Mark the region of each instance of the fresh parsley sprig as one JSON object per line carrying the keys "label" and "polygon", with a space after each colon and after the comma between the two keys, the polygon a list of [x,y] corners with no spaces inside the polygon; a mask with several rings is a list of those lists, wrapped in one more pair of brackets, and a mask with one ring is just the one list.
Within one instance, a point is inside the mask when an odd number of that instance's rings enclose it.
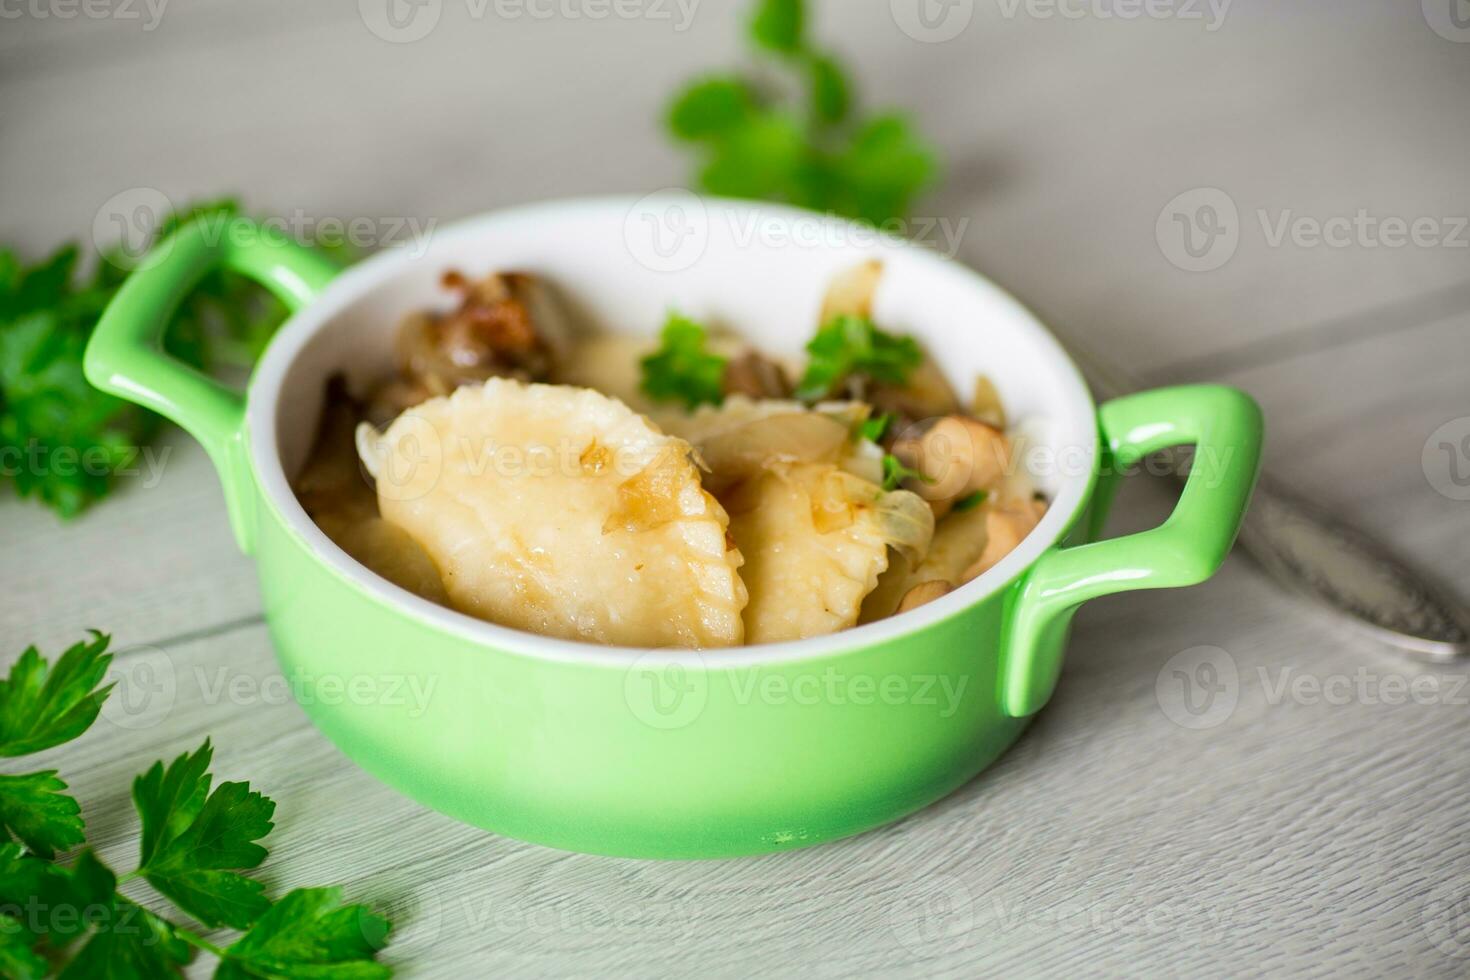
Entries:
{"label": "fresh parsley sprig", "polygon": [[[69,243],[37,263],[26,266],[12,249],[0,248],[0,461],[0,485],[9,482],[21,497],[34,497],[68,519],[111,492],[116,476],[159,431],[163,420],[144,409],[94,389],[84,378],[81,358],[98,319],[135,263],[117,248],[98,257],[91,275],[82,276],[78,246]],[[164,334],[165,350],[188,365],[205,370],[253,363],[285,316],[285,307],[257,284],[236,273],[216,269],[207,273],[178,309]],[[160,222],[155,241],[166,237],[188,220],[223,222],[241,211],[237,202],[229,198],[188,205]]]}
{"label": "fresh parsley sprig", "polygon": [[660,344],[656,351],[640,360],[641,377],[640,389],[654,399],[660,401],[680,401],[690,411],[702,404],[722,404],[727,359],[708,350],[708,335],[703,325],[676,312],[671,312],[660,335]]}
{"label": "fresh parsley sprig", "polygon": [[923,482],[934,482],[927,478],[919,471],[906,466],[897,457],[890,453],[883,456],[882,461],[882,470],[883,476],[882,489],[887,492],[897,490],[906,480],[917,479]]}
{"label": "fresh parsley sprig", "polygon": [[795,102],[739,74],[712,74],[693,81],[675,97],[666,114],[671,135],[698,148],[701,160],[697,184],[710,193],[796,204],[881,225],[906,216],[914,200],[934,183],[939,170],[935,152],[919,137],[905,115],[891,111],[862,118],[855,113],[853,86],[837,58],[809,40],[803,0],[758,0],[748,29],[756,50],[773,59],[779,71],[794,78],[803,95]]}
{"label": "fresh parsley sprig", "polygon": [[[0,976],[36,980],[54,973],[64,980],[151,980],[178,976],[200,950],[217,957],[216,980],[378,980],[392,975],[374,956],[386,943],[390,922],[361,905],[345,904],[338,888],[297,888],[272,903],[260,882],[242,873],[260,866],[268,851],[257,842],[271,831],[275,803],[243,782],[212,783],[211,742],[168,763],[157,762],[134,782],[133,796],[142,827],[139,868],[120,878],[87,848],[66,865],[53,860],[57,854],[85,843],[80,807],[53,770],[0,778]],[[33,648],[26,650],[0,684],[0,756],[19,756],[79,737],[94,721],[111,687],[99,687],[108,664],[107,637],[95,632],[90,640],[71,647],[52,666]],[[211,942],[181,922],[150,912],[117,890],[121,884],[141,877],[180,911],[205,928],[229,927],[244,933],[228,946]]]}
{"label": "fresh parsley sprig", "polygon": [[881,382],[902,384],[910,372],[922,362],[922,352],[914,338],[883,332],[867,317],[844,314],[834,317],[820,329],[807,345],[808,364],[797,388],[796,396],[805,401],[815,401],[830,396],[840,383],[852,374],[861,374]]}

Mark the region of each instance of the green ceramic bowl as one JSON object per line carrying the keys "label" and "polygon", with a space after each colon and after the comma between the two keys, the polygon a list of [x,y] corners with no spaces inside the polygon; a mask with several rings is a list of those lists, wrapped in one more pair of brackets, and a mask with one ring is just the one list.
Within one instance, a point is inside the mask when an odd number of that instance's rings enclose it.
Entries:
{"label": "green ceramic bowl", "polygon": [[[425,805],[500,834],[570,850],[622,856],[681,858],[741,855],[812,845],[895,821],[955,790],[1001,754],[1052,694],[1073,612],[1085,600],[1124,590],[1190,585],[1211,576],[1230,549],[1256,476],[1263,424],[1257,406],[1243,393],[1214,385],[1155,390],[1095,407],[1079,374],[1050,334],[1018,304],[979,275],[922,249],[803,211],[674,195],[551,203],[485,216],[437,233],[419,249],[390,249],[345,272],[243,220],[183,228],[132,275],[104,316],[85,356],[93,384],[169,416],[200,440],[218,468],[239,545],[257,559],[267,620],[284,671],[313,722],[356,763]],[[704,653],[597,647],[531,635],[475,620],[411,595],[359,566],[314,527],[288,487],[314,436],[325,377],[338,370],[361,382],[389,366],[395,325],[405,311],[444,302],[437,278],[451,265],[471,273],[511,267],[545,274],[580,312],[604,329],[654,332],[670,307],[734,327],[765,348],[795,352],[810,334],[825,286],[836,269],[875,255],[886,262],[875,318],[922,338],[963,392],[983,371],[1030,436],[1026,462],[1053,503],[1036,531],[992,570],[937,601],[898,617],[819,639]],[[165,357],[158,341],[169,312],[204,273],[219,266],[258,278],[294,310],[241,395]],[[1115,475],[1162,447],[1194,443],[1198,462],[1167,522],[1143,533],[1093,542]]]}

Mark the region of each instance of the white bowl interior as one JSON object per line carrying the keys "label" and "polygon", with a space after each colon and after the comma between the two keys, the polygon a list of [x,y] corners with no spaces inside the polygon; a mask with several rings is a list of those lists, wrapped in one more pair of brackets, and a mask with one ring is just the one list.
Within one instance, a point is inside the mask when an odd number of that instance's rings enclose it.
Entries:
{"label": "white bowl interior", "polygon": [[[979,579],[897,622],[913,626],[962,605],[1018,573],[1058,537],[1086,494],[1096,442],[1094,411],[1086,386],[1053,337],[1017,302],[976,273],[921,248],[796,209],[674,196],[664,199],[597,199],[536,205],[478,218],[437,232],[416,253],[401,249],[382,253],[343,274],[315,304],[292,319],[273,343],[252,382],[249,426],[257,470],[276,507],[334,563],[345,563],[401,601],[406,594],[359,567],[318,532],[292,497],[286,480],[300,469],[312,445],[326,378],[341,371],[359,391],[393,366],[393,338],[402,317],[410,311],[453,304],[439,282],[448,267],[475,277],[496,270],[519,270],[542,276],[589,330],[656,334],[670,309],[730,330],[777,354],[798,354],[815,329],[821,301],[834,274],[869,257],[885,262],[873,318],[885,329],[917,336],[966,398],[978,373],[993,380],[1011,417],[1024,427],[1033,450],[1027,464],[1053,504],[1042,524],[1013,554]],[[649,249],[655,223],[673,216],[686,235],[673,257]]]}

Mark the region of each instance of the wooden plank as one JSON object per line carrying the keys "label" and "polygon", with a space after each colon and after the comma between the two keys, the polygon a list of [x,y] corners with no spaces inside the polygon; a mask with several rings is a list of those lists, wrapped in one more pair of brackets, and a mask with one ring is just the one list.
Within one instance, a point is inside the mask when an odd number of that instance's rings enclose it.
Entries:
{"label": "wooden plank", "polygon": [[0,632],[8,659],[30,642],[52,649],[74,641],[82,629],[95,627],[130,637],[132,642],[154,642],[256,616],[260,607],[253,566],[235,547],[218,481],[204,452],[181,431],[172,430],[137,463],[138,475],[122,479],[112,497],[67,524],[36,502],[16,500],[8,489],[0,503],[4,534],[0,554]]}

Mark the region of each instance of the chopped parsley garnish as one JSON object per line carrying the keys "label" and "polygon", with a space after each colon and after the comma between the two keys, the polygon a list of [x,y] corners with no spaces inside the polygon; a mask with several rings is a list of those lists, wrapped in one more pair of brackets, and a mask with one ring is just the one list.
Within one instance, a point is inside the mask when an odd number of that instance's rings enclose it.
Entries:
{"label": "chopped parsley garnish", "polygon": [[987,497],[987,492],[983,490],[978,490],[954,502],[952,510],[955,512],[965,512],[973,509],[977,507],[985,501]]}
{"label": "chopped parsley garnish", "polygon": [[905,466],[897,457],[891,454],[885,454],[882,461],[883,482],[881,487],[885,491],[893,491],[899,488],[904,481],[910,479],[918,479],[924,482],[930,482],[918,471]]}
{"label": "chopped parsley garnish", "polygon": [[702,404],[721,404],[724,396],[724,382],[727,359],[707,351],[707,332],[701,324],[675,312],[671,313],[662,331],[658,350],[640,360],[642,373],[640,389],[658,401],[678,401],[691,410]]}
{"label": "chopped parsley garnish", "polygon": [[860,438],[876,443],[882,439],[893,419],[892,414],[883,414],[866,419],[858,428],[858,434]]}
{"label": "chopped parsley garnish", "polygon": [[850,375],[861,374],[881,382],[902,384],[923,359],[920,349],[914,338],[889,334],[879,329],[866,317],[844,314],[835,317],[819,330],[806,347],[810,359],[796,391],[798,399],[813,401],[829,396],[838,385]]}

